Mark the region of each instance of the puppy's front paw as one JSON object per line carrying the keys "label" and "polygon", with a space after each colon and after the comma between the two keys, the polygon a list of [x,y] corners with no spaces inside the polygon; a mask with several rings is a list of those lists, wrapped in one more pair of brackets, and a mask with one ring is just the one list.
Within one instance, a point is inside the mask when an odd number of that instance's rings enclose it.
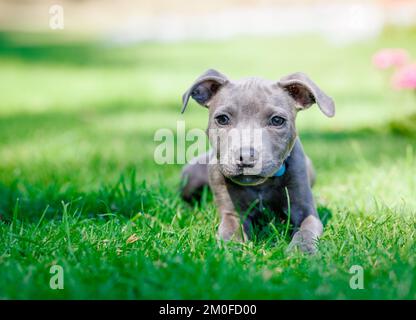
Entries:
{"label": "puppy's front paw", "polygon": [[244,231],[242,232],[238,230],[232,231],[234,230],[220,229],[218,232],[218,238],[226,242],[232,240],[240,242],[245,242],[248,238],[245,232]]}
{"label": "puppy's front paw", "polygon": [[312,232],[308,230],[298,230],[294,235],[287,249],[287,252],[292,252],[296,250],[300,250],[301,251],[309,254],[313,254],[317,252],[317,248],[318,236]]}
{"label": "puppy's front paw", "polygon": [[248,238],[243,226],[241,225],[239,217],[235,214],[224,214],[218,229],[218,236],[221,240],[226,241],[235,240],[233,241],[245,242]]}

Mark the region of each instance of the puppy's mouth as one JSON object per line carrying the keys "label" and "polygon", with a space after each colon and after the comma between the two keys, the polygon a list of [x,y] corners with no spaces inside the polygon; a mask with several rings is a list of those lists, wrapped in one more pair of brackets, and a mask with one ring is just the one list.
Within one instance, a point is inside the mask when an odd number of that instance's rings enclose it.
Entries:
{"label": "puppy's mouth", "polygon": [[275,163],[269,162],[264,165],[260,168],[241,168],[234,166],[220,166],[220,170],[223,175],[228,179],[234,183],[239,185],[246,186],[254,186],[259,185],[265,182],[270,178],[273,177],[280,167],[282,162]]}
{"label": "puppy's mouth", "polygon": [[267,180],[267,177],[264,177],[256,175],[246,175],[240,174],[242,175],[231,176],[233,177],[228,177],[231,181],[239,185],[246,186],[254,186],[259,185],[263,183]]}

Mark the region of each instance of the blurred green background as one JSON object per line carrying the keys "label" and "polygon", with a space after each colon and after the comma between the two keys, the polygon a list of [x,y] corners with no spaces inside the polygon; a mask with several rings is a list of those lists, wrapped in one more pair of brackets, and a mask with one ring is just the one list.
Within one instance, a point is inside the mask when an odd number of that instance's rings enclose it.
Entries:
{"label": "blurred green background", "polygon": [[[123,41],[100,25],[104,17],[111,16],[110,4],[106,2],[100,14],[98,2],[63,2],[67,24],[64,30],[47,30],[49,2],[37,5],[32,25],[27,12],[16,25],[3,10],[3,26],[0,35],[0,264],[0,298],[202,298],[341,298],[352,297],[375,298],[415,298],[415,257],[412,248],[415,228],[416,194],[415,124],[416,92],[393,91],[389,86],[388,74],[375,70],[370,57],[383,47],[403,47],[416,57],[416,28],[383,22],[376,33],[339,42],[321,32],[299,32],[288,34],[276,25],[276,34],[235,32],[216,38],[209,32],[164,38],[156,31],[148,38],[133,37]],[[184,116],[180,114],[182,94],[197,76],[209,68],[214,68],[234,79],[254,75],[277,80],[282,76],[297,71],[305,72],[336,101],[336,118],[328,119],[315,107],[298,115],[298,130],[306,151],[315,165],[319,177],[314,192],[321,215],[331,213],[326,239],[327,247],[319,258],[294,260],[281,256],[286,238],[279,238],[283,246],[272,247],[269,241],[255,241],[252,248],[244,248],[230,264],[220,265],[229,252],[216,252],[214,233],[218,222],[213,204],[209,199],[200,207],[189,207],[178,199],[180,165],[156,165],[153,159],[155,131],[160,128],[176,129],[176,121],[185,119],[187,128],[206,128],[207,110],[192,102]],[[64,294],[51,291],[47,286],[47,266],[57,262],[63,264],[73,278]],[[370,280],[367,291],[361,294],[348,289],[347,271],[353,261],[365,266]],[[158,26],[166,15],[158,16],[160,10],[175,10],[189,15],[183,2],[176,7],[162,2],[144,5]],[[167,235],[155,227],[147,231],[134,218],[139,214],[154,217],[171,228]],[[231,1],[225,5],[213,5],[210,10],[222,13],[256,5],[248,1]],[[93,18],[77,28],[75,13],[83,13],[81,4],[95,9]],[[352,19],[366,19],[366,7],[351,7],[338,0],[338,5],[352,9]],[[106,238],[123,252],[121,258],[97,245]],[[310,277],[327,278],[324,288],[315,280],[298,284],[309,277],[298,270],[306,270],[305,263],[311,271]],[[321,4],[314,1],[304,1],[297,4],[309,13]],[[134,233],[141,239],[127,249],[126,239]],[[362,34],[359,29],[339,29],[339,35]],[[169,289],[152,287],[152,280],[170,284]],[[244,263],[250,253],[257,262],[249,267]],[[374,2],[370,4],[380,10],[390,2]],[[215,283],[207,289],[203,281],[208,275]],[[263,250],[277,254],[277,258],[263,257]],[[162,263],[168,266],[166,273],[156,272]],[[0,5],[11,10],[12,2],[4,1]],[[70,224],[60,220],[63,215],[69,214]],[[237,270],[241,271],[242,276],[227,278]],[[275,270],[288,267],[288,275]],[[190,233],[184,240],[180,236],[184,230]],[[266,238],[275,241],[274,234],[269,232]],[[81,273],[88,264],[89,276]],[[83,248],[84,242],[91,243],[91,248]],[[18,17],[20,6],[12,11]],[[68,213],[62,203],[70,205]],[[40,247],[50,248],[45,254]],[[329,261],[325,267],[319,261]]]}

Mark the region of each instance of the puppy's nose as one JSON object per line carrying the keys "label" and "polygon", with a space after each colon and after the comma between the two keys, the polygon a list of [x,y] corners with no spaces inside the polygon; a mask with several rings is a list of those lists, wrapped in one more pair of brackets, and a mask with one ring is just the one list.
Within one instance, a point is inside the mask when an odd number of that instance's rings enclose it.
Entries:
{"label": "puppy's nose", "polygon": [[258,153],[254,148],[250,147],[243,147],[238,150],[235,158],[236,160],[236,164],[241,167],[254,167],[258,159]]}

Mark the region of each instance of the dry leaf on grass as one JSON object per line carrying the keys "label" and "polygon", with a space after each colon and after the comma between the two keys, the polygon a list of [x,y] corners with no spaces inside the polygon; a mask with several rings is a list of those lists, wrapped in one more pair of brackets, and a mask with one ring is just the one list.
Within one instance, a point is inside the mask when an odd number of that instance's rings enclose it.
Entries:
{"label": "dry leaf on grass", "polygon": [[136,234],[132,234],[126,241],[127,244],[130,244],[135,242],[139,240],[139,239]]}

